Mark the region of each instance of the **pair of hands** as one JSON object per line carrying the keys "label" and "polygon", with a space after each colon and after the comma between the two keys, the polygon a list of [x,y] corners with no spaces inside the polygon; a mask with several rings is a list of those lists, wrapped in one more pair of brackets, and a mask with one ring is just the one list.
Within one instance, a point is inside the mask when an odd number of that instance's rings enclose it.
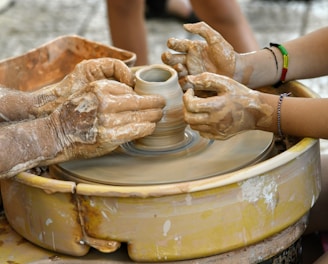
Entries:
{"label": "pair of hands", "polygon": [[57,137],[55,141],[57,152],[55,156],[50,160],[43,162],[43,164],[51,164],[77,158],[91,158],[106,154],[113,150],[121,144],[150,134],[154,131],[156,124],[162,117],[162,109],[165,105],[165,99],[157,95],[139,96],[133,91],[134,81],[134,76],[130,69],[122,61],[109,58],[98,59],[83,61],[76,65],[75,69],[61,81],[34,92],[31,95],[33,102],[33,112],[39,117],[46,114],[45,121]]}
{"label": "pair of hands", "polygon": [[[202,136],[214,139],[226,139],[242,131],[253,129],[267,122],[268,116],[272,113],[272,109],[270,109],[261,102],[259,93],[250,89],[238,82],[232,79],[236,73],[236,65],[238,60],[240,60],[240,55],[234,51],[231,45],[217,32],[203,22],[193,24],[187,24],[183,27],[189,32],[200,36],[206,41],[184,39],[180,40],[172,38],[168,40],[167,46],[176,53],[166,52],[162,54],[162,58],[163,62],[171,66],[178,72],[180,85],[183,89],[188,91],[184,94],[185,120],[194,129],[199,131]],[[207,97],[210,91],[214,96]]]}

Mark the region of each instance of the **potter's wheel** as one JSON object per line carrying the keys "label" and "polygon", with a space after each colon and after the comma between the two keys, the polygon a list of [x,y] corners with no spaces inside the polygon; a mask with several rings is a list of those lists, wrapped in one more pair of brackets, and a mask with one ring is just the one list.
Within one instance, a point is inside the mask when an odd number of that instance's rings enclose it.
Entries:
{"label": "potter's wheel", "polygon": [[[108,156],[93,161],[106,160],[114,163],[125,156],[124,169],[132,170],[126,162],[147,161],[138,171],[133,171],[132,179],[122,181],[124,176],[108,167],[105,171],[105,181],[115,180],[122,186],[80,183],[81,181],[96,182],[99,173],[94,171],[84,179],[82,173],[73,171],[64,164],[51,168],[60,172],[59,177],[74,179],[70,181],[53,179],[47,174],[40,176],[29,173],[21,173],[13,178],[1,180],[1,194],[8,223],[4,226],[0,224],[0,236],[1,246],[0,263],[12,262],[19,263],[48,263],[53,261],[57,263],[123,263],[163,261],[182,261],[186,263],[241,263],[244,255],[246,263],[258,263],[264,256],[268,258],[291,245],[303,232],[306,225],[302,219],[314,204],[320,192],[320,156],[319,141],[307,138],[302,139],[289,149],[277,155],[271,152],[273,135],[256,131],[240,134],[226,141],[213,142],[195,137],[195,144],[191,144],[190,135],[184,131],[183,140],[160,151],[154,151],[155,144],[145,149],[153,155],[138,155],[140,151],[129,151],[139,145],[130,142]],[[33,88],[42,87],[64,77],[80,58],[104,56],[103,51],[85,42],[79,44],[65,38],[55,47],[40,53],[39,48],[32,54],[4,62],[2,77],[9,86],[28,91]],[[312,92],[296,82],[289,82],[278,89],[266,88],[267,92],[275,94],[289,92],[298,97],[316,97]],[[192,177],[211,177],[199,180],[183,179],[179,170],[170,164],[180,161],[190,176],[190,171],[200,172]],[[159,183],[180,181],[180,183],[161,185],[142,185],[137,179],[146,175]],[[63,48],[67,50],[61,60],[50,61],[39,55],[52,53],[52,57]],[[32,63],[36,67],[24,71],[30,74],[20,74],[10,80],[5,76],[13,76],[14,71]],[[213,170],[217,177],[212,177],[207,164],[200,166],[199,161],[207,160],[210,165],[219,164]],[[236,162],[229,168],[235,172],[221,175],[219,169],[225,168],[230,161]],[[110,253],[120,242],[127,246],[125,251]],[[171,125],[172,131],[181,129],[175,121],[165,125]],[[9,228],[13,228],[20,235],[13,240]],[[283,232],[288,242],[284,243],[276,237]],[[75,161],[78,169],[85,167],[85,161]],[[43,73],[54,73],[53,68],[62,69],[57,75]],[[146,171],[154,163],[158,165],[154,170]],[[270,156],[265,162],[257,162]],[[131,187],[125,184],[140,184]],[[276,259],[275,263],[281,263],[281,259]],[[270,243],[262,244],[263,239]],[[181,151],[186,144],[185,152]],[[288,257],[282,252],[284,259]],[[26,260],[29,255],[33,259]]]}
{"label": "potter's wheel", "polygon": [[205,178],[233,171],[249,165],[254,164],[268,157],[272,151],[273,145],[273,134],[260,131],[250,131],[239,134],[227,140],[221,141],[210,141],[202,138],[195,132],[187,129],[186,132],[195,137],[194,142],[185,147],[171,152],[167,151],[162,153],[154,151],[151,157],[152,152],[142,152],[140,153],[131,151],[131,146],[126,144],[109,155],[99,158],[81,161],[81,160],[67,162],[52,167],[51,171],[58,177],[81,182],[91,182],[115,185],[135,185],[158,184],[170,183],[188,181]]}

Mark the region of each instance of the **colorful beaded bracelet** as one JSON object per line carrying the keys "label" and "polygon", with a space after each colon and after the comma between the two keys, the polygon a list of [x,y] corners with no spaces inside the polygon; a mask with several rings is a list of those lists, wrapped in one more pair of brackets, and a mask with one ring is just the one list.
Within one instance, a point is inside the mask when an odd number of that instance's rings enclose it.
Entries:
{"label": "colorful beaded bracelet", "polygon": [[283,64],[281,76],[279,82],[274,85],[274,87],[278,87],[283,83],[285,82],[286,76],[288,69],[289,58],[287,50],[280,44],[274,43],[270,43],[270,47],[277,47],[279,49],[283,56]]}

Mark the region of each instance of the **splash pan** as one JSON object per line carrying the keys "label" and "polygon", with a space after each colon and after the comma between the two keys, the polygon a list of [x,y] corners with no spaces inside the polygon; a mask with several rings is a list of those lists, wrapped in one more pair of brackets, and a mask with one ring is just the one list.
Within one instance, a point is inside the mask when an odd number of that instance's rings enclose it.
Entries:
{"label": "splash pan", "polygon": [[35,90],[52,83],[60,81],[63,77],[74,69],[75,65],[84,60],[105,57],[115,58],[123,61],[129,66],[133,66],[137,57],[134,53],[88,40],[79,36],[71,35],[59,37],[45,44],[22,55],[0,61],[0,84],[12,88],[20,90],[29,91]]}

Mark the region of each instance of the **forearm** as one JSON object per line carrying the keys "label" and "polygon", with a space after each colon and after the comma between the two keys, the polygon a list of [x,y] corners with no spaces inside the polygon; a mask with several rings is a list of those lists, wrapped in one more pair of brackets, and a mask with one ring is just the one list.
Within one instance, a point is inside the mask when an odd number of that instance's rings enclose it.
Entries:
{"label": "forearm", "polygon": [[293,40],[283,43],[289,54],[289,68],[286,76],[287,80],[301,79],[317,77],[323,76],[328,74],[328,27],[326,27],[303,36],[297,39]]}
{"label": "forearm", "polygon": [[[286,81],[298,79],[302,79],[322,76],[328,74],[328,27],[326,27],[296,39],[283,43],[282,44],[288,52],[289,61],[288,66],[288,70],[286,76]],[[277,47],[271,47],[273,54],[268,50],[264,49],[251,53],[240,54],[236,62],[236,71],[235,69],[234,79],[241,82],[249,87],[254,88],[266,85],[271,85],[277,83],[280,79],[283,66],[283,58],[281,53]]]}
{"label": "forearm", "polygon": [[[280,111],[281,131],[284,135],[289,135],[301,137],[328,138],[328,111],[326,111],[328,104],[328,98],[312,98],[290,97],[284,97],[282,102]],[[278,106],[279,96],[268,94],[261,94],[261,101],[271,106],[274,110],[271,124],[267,127],[258,127],[258,129],[269,131],[278,134],[278,123],[277,125],[278,115],[277,110]],[[316,114],[320,112],[320,115]]]}
{"label": "forearm", "polygon": [[320,98],[313,99],[305,98],[288,98],[286,97],[283,102],[281,108],[281,123],[282,131],[286,134],[304,137],[322,138],[327,139],[328,137],[328,114],[327,109],[328,103],[328,99]]}
{"label": "forearm", "polygon": [[30,93],[23,92],[17,90],[0,87],[0,122],[4,122],[15,121],[23,120],[33,118],[35,117],[35,113],[33,113],[32,107],[33,103],[30,96]]}
{"label": "forearm", "polygon": [[51,159],[60,151],[56,142],[56,135],[51,131],[53,131],[46,118],[38,119],[5,126],[0,130],[0,145],[2,150],[0,153],[0,178],[5,177],[13,176],[20,172],[34,167],[40,165],[43,161]]}
{"label": "forearm", "polygon": [[232,78],[250,88],[255,88],[274,84],[279,80],[280,76],[277,69],[273,55],[269,50],[265,49],[260,50],[255,52],[241,54],[237,57],[236,62],[235,72]]}
{"label": "forearm", "polygon": [[45,116],[51,113],[65,98],[59,100],[61,95],[56,93],[56,85],[51,85],[43,89],[32,92],[26,92],[8,88],[0,87],[0,122],[22,121],[23,120],[34,119],[40,117]]}

